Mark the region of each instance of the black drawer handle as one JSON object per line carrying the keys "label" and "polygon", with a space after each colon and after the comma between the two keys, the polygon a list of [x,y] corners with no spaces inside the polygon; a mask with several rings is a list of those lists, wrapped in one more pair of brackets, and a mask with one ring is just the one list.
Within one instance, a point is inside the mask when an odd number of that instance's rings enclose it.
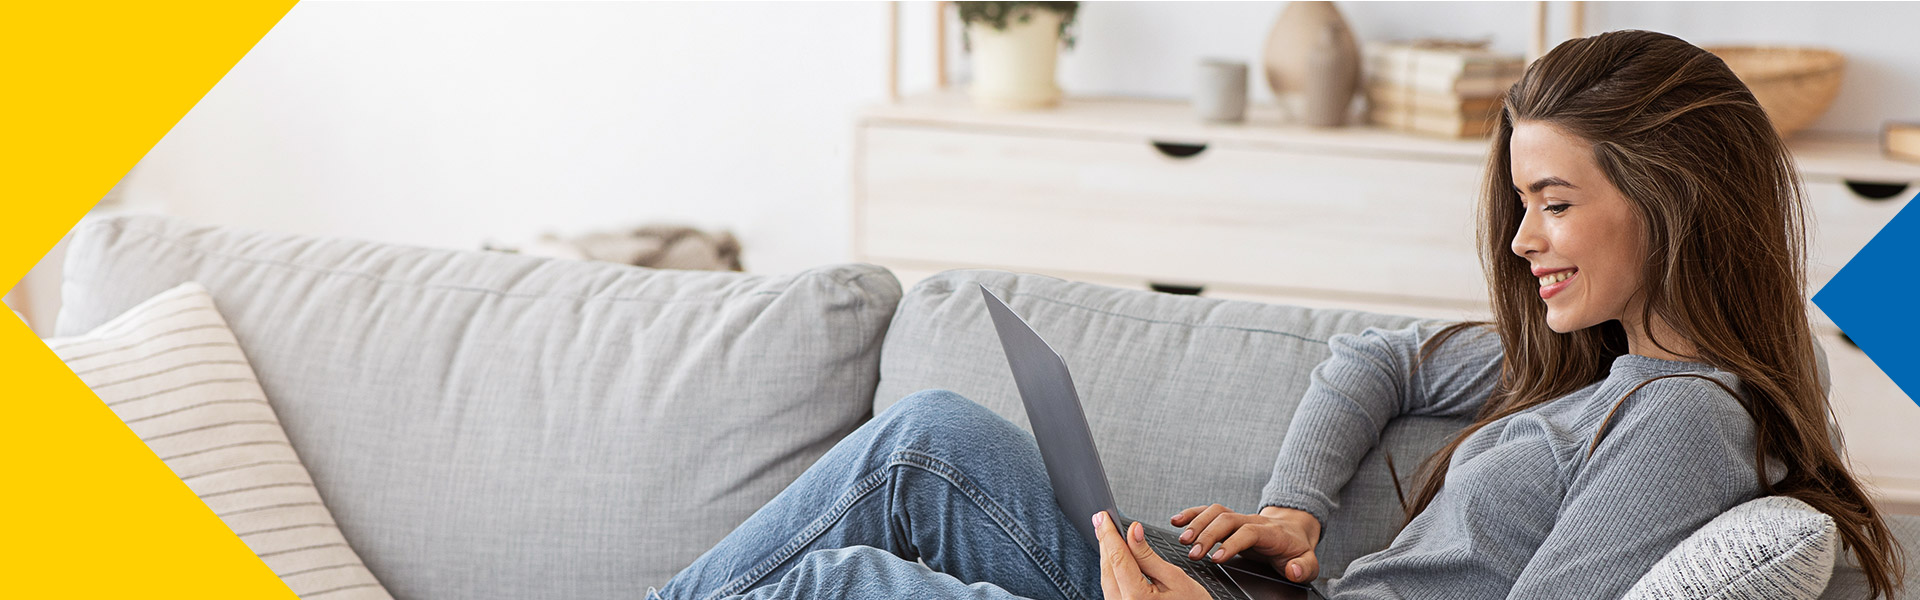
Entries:
{"label": "black drawer handle", "polygon": [[1170,157],[1183,159],[1195,156],[1206,150],[1208,144],[1192,144],[1156,141],[1152,141],[1152,145],[1162,154]]}
{"label": "black drawer handle", "polygon": [[1201,294],[1204,286],[1193,286],[1157,283],[1149,282],[1149,287],[1154,291],[1168,294],[1197,296]]}
{"label": "black drawer handle", "polygon": [[1900,195],[1909,188],[1909,183],[1893,182],[1872,182],[1849,180],[1843,180],[1848,188],[1854,193],[1866,199],[1876,201],[1882,201],[1894,198]]}

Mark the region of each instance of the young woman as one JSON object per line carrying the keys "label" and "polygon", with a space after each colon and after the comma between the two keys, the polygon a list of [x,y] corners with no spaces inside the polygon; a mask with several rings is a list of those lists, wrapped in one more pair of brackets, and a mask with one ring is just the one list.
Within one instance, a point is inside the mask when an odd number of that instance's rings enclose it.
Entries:
{"label": "young woman", "polygon": [[[1402,414],[1473,415],[1477,420],[1425,463],[1408,510],[1410,522],[1387,549],[1355,560],[1318,591],[1332,598],[1616,598],[1692,531],[1736,504],[1764,495],[1791,495],[1830,515],[1879,596],[1891,597],[1900,584],[1899,558],[1888,529],[1833,447],[1804,303],[1803,195],[1790,156],[1754,97],[1719,58],[1670,35],[1619,30],[1563,43],[1533,64],[1507,94],[1488,162],[1480,233],[1496,321],[1335,336],[1287,434],[1257,514],[1238,514],[1218,505],[1189,509],[1172,518],[1195,557],[1221,560],[1243,552],[1265,558],[1294,581],[1312,581],[1320,568],[1313,550],[1339,492],[1389,420]],[[1147,549],[1137,530],[1121,533],[1105,515],[1061,515],[1031,436],[963,397],[936,390],[911,395],[843,440],[780,495],[657,592],[663,598],[964,597],[993,598],[1206,598],[1197,583]],[[1101,547],[1088,547],[1067,520],[1093,519]]]}

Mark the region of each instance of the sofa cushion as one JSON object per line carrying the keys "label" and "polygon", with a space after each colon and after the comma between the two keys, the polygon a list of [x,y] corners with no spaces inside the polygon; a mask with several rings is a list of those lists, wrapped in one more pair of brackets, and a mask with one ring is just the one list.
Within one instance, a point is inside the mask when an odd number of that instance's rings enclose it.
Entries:
{"label": "sofa cushion", "polygon": [[1839,543],[1833,519],[1802,501],[1786,496],[1768,496],[1745,502],[1713,519],[1665,555],[1627,593],[1624,600],[1812,600],[1825,588],[1833,569],[1835,552]]}
{"label": "sofa cushion", "polygon": [[441,250],[200,226],[165,217],[139,216],[92,221],[77,230],[69,255],[58,330],[63,336],[86,331],[155,293],[193,279],[206,285],[257,370],[261,384],[344,534],[394,596],[404,598],[635,598],[664,581],[761,506],[867,415],[877,376],[879,345],[901,290],[889,271],[870,265],[831,266],[785,275],[665,270],[487,252]]}
{"label": "sofa cushion", "polygon": [[[1026,428],[1028,424],[1006,360],[974,281],[986,285],[1035,328],[1069,365],[1122,512],[1156,523],[1187,507],[1220,502],[1237,511],[1255,511],[1284,434],[1307,387],[1311,369],[1329,356],[1328,337],[1373,327],[1398,328],[1417,320],[1409,317],[1231,301],[1112,288],[1033,275],[981,270],[943,272],[920,282],[902,299],[883,348],[876,412],[918,389],[945,388],[961,393]],[[1385,460],[1389,452],[1409,492],[1415,467],[1465,423],[1459,420],[1411,417],[1390,422],[1381,441],[1340,495],[1341,508],[1330,518],[1319,552],[1323,577],[1338,577],[1353,558],[1388,546],[1404,521]]]}
{"label": "sofa cushion", "polygon": [[304,597],[324,595],[331,600],[392,600],[342,536],[268,402],[244,354],[204,288],[191,281],[162,292],[82,335],[48,339],[44,342],[163,463],[296,594]]}

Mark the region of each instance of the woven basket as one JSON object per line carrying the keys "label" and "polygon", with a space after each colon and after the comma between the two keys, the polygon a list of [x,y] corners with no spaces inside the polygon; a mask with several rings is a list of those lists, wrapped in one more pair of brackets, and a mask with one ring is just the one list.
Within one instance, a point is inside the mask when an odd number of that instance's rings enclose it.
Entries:
{"label": "woven basket", "polygon": [[1753,93],[1782,137],[1786,137],[1810,124],[1827,109],[1839,91],[1844,67],[1844,57],[1837,52],[1818,48],[1775,46],[1710,46],[1705,49],[1720,57]]}

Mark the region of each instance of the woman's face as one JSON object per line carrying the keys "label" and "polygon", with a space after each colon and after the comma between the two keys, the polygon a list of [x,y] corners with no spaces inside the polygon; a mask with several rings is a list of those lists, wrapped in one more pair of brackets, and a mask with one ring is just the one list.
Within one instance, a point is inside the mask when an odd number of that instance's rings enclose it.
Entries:
{"label": "woman's face", "polygon": [[1510,249],[1530,264],[1533,274],[1541,279],[1538,290],[1547,310],[1547,323],[1554,332],[1566,333],[1621,318],[1638,306],[1630,306],[1641,287],[1641,271],[1649,255],[1637,218],[1624,195],[1608,181],[1593,156],[1590,143],[1543,122],[1518,121],[1514,127],[1510,148],[1512,178],[1526,210]]}

